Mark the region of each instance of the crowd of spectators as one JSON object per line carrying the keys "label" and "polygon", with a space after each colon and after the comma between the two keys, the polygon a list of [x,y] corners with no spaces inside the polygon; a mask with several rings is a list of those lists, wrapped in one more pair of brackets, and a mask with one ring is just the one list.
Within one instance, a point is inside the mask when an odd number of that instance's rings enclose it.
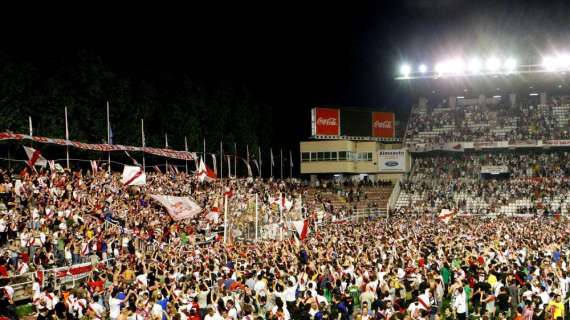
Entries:
{"label": "crowd of spectators", "polygon": [[464,105],[459,103],[453,107],[439,104],[435,106],[429,105],[413,108],[408,122],[406,136],[406,141],[409,146],[419,143],[437,144],[450,142],[503,141],[514,141],[570,139],[569,121],[570,117],[570,107],[560,98],[553,97],[544,105],[538,103],[536,97],[529,97],[529,99],[520,101],[513,108],[501,100],[487,103],[483,105],[475,104]]}
{"label": "crowd of spectators", "polygon": [[[502,213],[501,208],[513,203],[519,203],[515,213],[533,213],[558,214],[567,212],[566,203],[570,196],[570,168],[567,151],[521,151],[443,154],[437,155],[415,155],[413,173],[401,183],[402,196],[410,201],[406,203],[400,202],[399,211],[411,213],[438,212],[444,208],[453,208],[462,213],[484,214],[491,213]],[[483,166],[503,166],[508,172],[495,175],[485,175],[481,172]]]}

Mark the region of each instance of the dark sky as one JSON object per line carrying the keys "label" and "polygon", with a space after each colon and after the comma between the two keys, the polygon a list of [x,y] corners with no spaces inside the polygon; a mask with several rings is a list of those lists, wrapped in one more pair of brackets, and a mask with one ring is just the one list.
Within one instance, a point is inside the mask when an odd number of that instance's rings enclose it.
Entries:
{"label": "dark sky", "polygon": [[278,108],[279,130],[291,130],[294,139],[306,138],[309,132],[309,109],[317,104],[387,108],[405,115],[412,101],[407,87],[393,80],[400,61],[428,62],[447,54],[473,54],[491,52],[512,52],[523,59],[533,58],[542,51],[567,48],[570,11],[564,1],[546,1],[533,3],[520,1],[402,0],[398,1],[312,1],[276,3],[271,1],[260,3],[241,1],[183,6],[135,3],[118,8],[104,3],[100,7],[68,8],[55,12],[53,8],[44,12],[9,14],[6,10],[1,34],[7,53],[45,65],[55,57],[61,58],[83,49],[97,53],[119,73],[153,75],[184,73],[203,81],[227,81],[248,86],[255,96]]}

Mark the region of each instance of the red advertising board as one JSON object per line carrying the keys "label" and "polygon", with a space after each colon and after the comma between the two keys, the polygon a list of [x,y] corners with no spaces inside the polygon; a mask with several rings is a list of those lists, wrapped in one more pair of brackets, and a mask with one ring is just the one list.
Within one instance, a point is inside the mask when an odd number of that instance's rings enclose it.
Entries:
{"label": "red advertising board", "polygon": [[390,112],[372,112],[372,137],[395,137],[395,114]]}
{"label": "red advertising board", "polygon": [[313,135],[332,135],[336,136],[340,135],[340,109],[328,108],[322,108],[318,107],[313,109]]}

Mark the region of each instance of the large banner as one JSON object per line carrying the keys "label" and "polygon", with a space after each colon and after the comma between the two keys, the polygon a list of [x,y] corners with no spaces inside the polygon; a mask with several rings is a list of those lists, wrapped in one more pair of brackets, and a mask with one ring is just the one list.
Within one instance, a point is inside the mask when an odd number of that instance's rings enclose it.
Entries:
{"label": "large banner", "polygon": [[340,109],[330,108],[322,108],[318,107],[312,109],[312,135],[323,135],[336,136],[340,135]]}
{"label": "large banner", "polygon": [[500,165],[496,166],[481,166],[481,173],[491,174],[496,175],[509,172],[509,168],[505,165]]}
{"label": "large banner", "polygon": [[188,197],[181,197],[161,195],[151,195],[151,198],[155,200],[165,207],[171,217],[175,220],[189,219],[193,218],[197,215],[202,211],[201,207],[198,204]]}
{"label": "large banner", "polygon": [[22,134],[6,133],[0,133],[0,141],[5,140],[32,140],[38,143],[57,144],[57,145],[74,147],[79,149],[104,152],[119,151],[143,152],[163,157],[184,160],[196,160],[196,154],[191,152],[183,151],[179,151],[168,149],[164,149],[145,147],[139,147],[109,144],[90,144],[61,139],[56,139],[37,136],[31,136]]}
{"label": "large banner", "polygon": [[388,112],[372,112],[372,137],[395,137],[395,114]]}
{"label": "large banner", "polygon": [[401,172],[406,171],[406,158],[407,150],[403,149],[395,149],[391,150],[381,150],[379,153],[379,172]]}

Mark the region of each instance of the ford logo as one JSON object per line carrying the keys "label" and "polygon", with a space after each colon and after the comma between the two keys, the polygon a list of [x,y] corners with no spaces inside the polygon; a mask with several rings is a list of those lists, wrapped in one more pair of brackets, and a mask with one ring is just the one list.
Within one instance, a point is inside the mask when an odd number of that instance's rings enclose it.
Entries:
{"label": "ford logo", "polygon": [[395,161],[388,161],[384,163],[386,164],[385,165],[389,167],[391,167],[398,166],[399,164],[399,162]]}

